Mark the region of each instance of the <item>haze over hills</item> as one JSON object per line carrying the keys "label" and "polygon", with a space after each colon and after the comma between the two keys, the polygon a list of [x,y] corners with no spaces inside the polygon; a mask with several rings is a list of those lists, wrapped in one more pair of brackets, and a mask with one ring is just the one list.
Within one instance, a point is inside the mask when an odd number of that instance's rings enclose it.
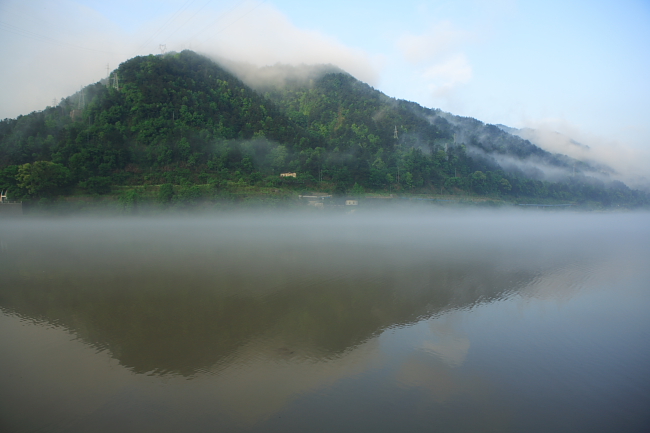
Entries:
{"label": "haze over hills", "polygon": [[[155,56],[137,57],[121,64],[106,83],[96,83],[42,111],[0,122],[0,188],[9,190],[13,198],[50,200],[61,195],[105,195],[118,190],[135,200],[140,187],[147,186],[157,190],[152,197],[161,202],[196,203],[236,192],[273,188],[277,191],[318,191],[339,194],[364,192],[485,196],[509,201],[592,202],[604,206],[636,206],[650,203],[647,193],[633,190],[611,176],[604,167],[543,150],[530,141],[494,125],[391,98],[333,66],[281,66],[257,68],[221,60],[219,64],[192,51]],[[296,173],[283,178],[281,173]]]}
{"label": "haze over hills", "polygon": [[504,131],[529,141],[539,147],[550,152],[564,154],[587,164],[595,169],[592,175],[605,181],[620,180],[632,188],[650,192],[650,178],[632,167],[627,167],[625,157],[622,158],[621,152],[615,146],[608,150],[602,146],[597,148],[593,148],[566,135],[556,131],[546,129],[524,128],[514,128],[503,125],[496,125]]}

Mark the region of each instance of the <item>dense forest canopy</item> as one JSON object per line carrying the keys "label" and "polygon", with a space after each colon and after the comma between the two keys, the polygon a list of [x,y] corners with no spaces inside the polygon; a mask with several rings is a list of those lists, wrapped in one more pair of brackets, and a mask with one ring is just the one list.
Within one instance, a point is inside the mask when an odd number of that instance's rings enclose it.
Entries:
{"label": "dense forest canopy", "polygon": [[[319,191],[338,194],[367,192],[388,193],[477,195],[514,200],[592,201],[607,206],[636,206],[650,203],[647,194],[610,179],[597,168],[565,156],[550,153],[498,127],[387,96],[334,67],[270,67],[256,74],[240,74],[243,80],[211,60],[190,51],[156,56],[136,57],[120,65],[105,82],[96,83],[42,111],[0,121],[0,190],[8,189],[13,199],[31,200],[74,195],[101,195],[128,186],[159,185],[159,200],[169,201],[182,190],[200,200],[206,190],[194,186],[211,185],[214,190],[250,186]],[[280,173],[296,173],[295,177],[281,177]],[[260,80],[264,73],[275,80]]]}

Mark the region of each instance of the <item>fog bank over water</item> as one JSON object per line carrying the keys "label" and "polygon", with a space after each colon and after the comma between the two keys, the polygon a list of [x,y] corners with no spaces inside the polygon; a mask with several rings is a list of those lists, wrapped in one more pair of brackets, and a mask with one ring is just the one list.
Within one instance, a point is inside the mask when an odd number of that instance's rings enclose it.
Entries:
{"label": "fog bank over water", "polygon": [[[117,430],[128,431],[133,419],[162,431],[177,431],[191,418],[199,431],[304,431],[317,420],[337,431],[353,431],[350,426],[374,426],[375,431],[428,431],[432,424],[443,431],[564,431],[560,422],[586,427],[571,431],[593,431],[593,418],[603,425],[642,426],[641,410],[650,385],[650,354],[643,344],[650,331],[647,264],[650,260],[650,219],[647,213],[584,214],[568,212],[428,211],[419,213],[315,214],[225,214],[217,216],[152,218],[0,220],[0,321],[0,366],[7,374],[0,377],[0,416],[15,432],[63,423],[60,431],[96,431],[109,418]],[[573,396],[570,415],[555,407],[567,396]],[[618,416],[618,404],[625,404],[630,415],[624,421]],[[614,409],[610,395],[621,396]]]}
{"label": "fog bank over water", "polygon": [[[640,239],[648,239],[647,214],[589,214],[480,211],[463,213],[451,211],[406,215],[388,214],[323,217],[316,215],[230,215],[219,217],[140,219],[77,219],[14,221],[3,224],[2,239],[3,285],[0,306],[8,311],[68,327],[100,347],[118,347],[115,357],[136,371],[172,372],[189,375],[222,359],[246,342],[276,326],[283,339],[289,339],[309,356],[336,356],[384,330],[457,308],[470,308],[476,304],[515,296],[569,297],[580,286],[571,282],[573,268],[583,261],[595,271],[593,278],[605,277],[620,264],[608,262],[621,249],[649,248]],[[164,352],[191,354],[203,347],[201,356],[191,361],[181,358],[176,366]],[[226,338],[218,337],[224,324],[234,321],[248,324]],[[311,310],[315,301],[319,313],[313,312],[308,325],[297,326],[297,313]],[[149,320],[160,321],[159,325],[141,333],[128,331],[147,325]],[[151,345],[157,346],[144,357],[129,353]],[[334,299],[351,303],[342,310],[338,307]],[[64,317],[75,317],[74,324]]]}

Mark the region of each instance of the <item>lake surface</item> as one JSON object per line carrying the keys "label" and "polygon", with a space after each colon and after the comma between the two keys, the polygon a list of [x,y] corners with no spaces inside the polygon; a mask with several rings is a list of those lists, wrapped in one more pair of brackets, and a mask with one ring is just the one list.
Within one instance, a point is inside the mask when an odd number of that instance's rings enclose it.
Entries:
{"label": "lake surface", "polygon": [[229,215],[175,219],[112,219],[0,220],[0,432],[527,432],[650,432],[650,214],[607,214],[414,211],[410,214],[359,214],[324,217],[317,215]]}

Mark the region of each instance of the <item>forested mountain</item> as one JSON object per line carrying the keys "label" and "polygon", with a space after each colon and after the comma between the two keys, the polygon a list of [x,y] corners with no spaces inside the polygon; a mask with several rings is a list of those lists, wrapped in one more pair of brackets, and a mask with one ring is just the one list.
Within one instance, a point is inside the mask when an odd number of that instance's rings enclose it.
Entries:
{"label": "forested mountain", "polygon": [[[211,185],[214,190],[252,186],[337,193],[387,192],[396,193],[481,195],[516,200],[595,201],[607,206],[649,204],[648,194],[631,190],[621,182],[605,180],[598,169],[561,155],[554,155],[498,127],[387,96],[334,67],[275,67],[237,73],[243,80],[211,60],[190,51],[159,56],[136,57],[120,65],[105,83],[96,83],[61,101],[58,106],[0,122],[0,189],[8,189],[13,199],[37,199],[61,195],[106,194],[119,186],[161,185],[160,200],[169,200],[182,189],[191,190],[192,185]],[[200,200],[206,188],[192,192]],[[296,173],[296,177],[279,177],[286,172]]]}

